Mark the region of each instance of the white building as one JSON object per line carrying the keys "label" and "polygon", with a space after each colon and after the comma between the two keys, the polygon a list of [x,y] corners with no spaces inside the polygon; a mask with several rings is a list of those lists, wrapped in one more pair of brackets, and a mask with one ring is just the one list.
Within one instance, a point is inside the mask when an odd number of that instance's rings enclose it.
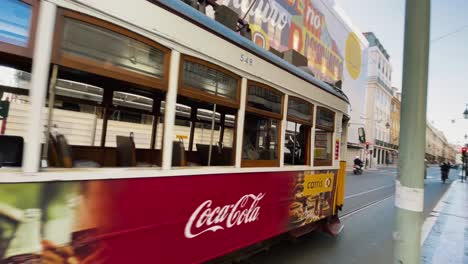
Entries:
{"label": "white building", "polygon": [[365,121],[366,140],[368,147],[364,157],[368,167],[373,168],[388,163],[392,160],[392,156],[395,151],[392,147],[390,136],[391,110],[391,104],[393,93],[391,83],[392,67],[390,61],[390,57],[385,49],[377,38],[373,32],[364,33],[369,43],[368,56],[368,76],[366,98],[366,114],[362,117]]}

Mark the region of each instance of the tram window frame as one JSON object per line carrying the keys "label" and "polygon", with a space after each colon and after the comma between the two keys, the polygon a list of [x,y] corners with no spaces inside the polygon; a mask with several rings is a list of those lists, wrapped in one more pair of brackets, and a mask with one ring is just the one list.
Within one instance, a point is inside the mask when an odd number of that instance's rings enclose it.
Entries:
{"label": "tram window frame", "polygon": [[[311,163],[311,148],[310,148],[312,140],[311,137],[314,121],[313,122],[314,114],[314,104],[307,101],[294,96],[288,96],[288,105],[286,123],[286,127],[288,122],[299,124],[305,127],[306,130],[304,135],[305,139],[304,149],[306,150],[304,157],[304,164],[291,164],[284,162],[284,165],[289,166],[309,166]],[[309,120],[290,115],[290,112],[289,112],[291,104],[291,100],[298,101],[305,104],[309,105],[309,110],[310,118]],[[285,152],[282,153],[285,155]],[[286,137],[284,140],[286,141]]]}
{"label": "tram window frame", "polygon": [[[244,151],[245,139],[245,131],[246,127],[244,122],[243,134],[244,134],[243,138],[241,156],[241,167],[280,167],[280,155],[283,155],[280,151],[280,147],[283,141],[281,137],[283,113],[284,113],[284,93],[274,88],[262,83],[254,81],[249,80],[247,83],[247,91],[246,102],[245,115],[253,115],[269,120],[275,120],[277,124],[277,136],[277,142],[276,159],[266,160],[261,159],[253,160],[245,159],[243,155]],[[271,91],[281,96],[281,109],[280,113],[271,112],[253,107],[248,105],[248,90],[252,87],[257,87],[265,89]]]}
{"label": "tram window frame", "polygon": [[[201,98],[207,98],[207,100],[213,103],[222,105],[233,108],[239,109],[240,105],[241,80],[240,76],[220,66],[195,57],[183,54],[181,56],[179,68],[178,94],[183,96],[196,99]],[[213,94],[190,86],[184,83],[184,64],[186,61],[202,65],[212,69],[223,73],[237,80],[236,93],[236,99],[231,99]]]}
{"label": "tram window frame", "polygon": [[[194,148],[194,139],[197,123],[206,123],[208,122],[198,118],[198,110],[193,112],[192,109],[199,109],[196,107],[197,101],[201,105],[200,109],[205,109],[212,112],[214,110],[206,108],[206,105],[215,104],[217,105],[216,113],[233,115],[235,119],[234,123],[232,145],[231,160],[229,165],[219,165],[221,166],[234,166],[237,151],[236,146],[237,135],[235,133],[237,125],[237,113],[240,107],[240,100],[241,80],[240,76],[220,66],[198,58],[183,54],[181,56],[179,67],[178,92],[177,103],[191,107],[190,117],[184,118],[178,118],[176,114],[176,123],[178,119],[188,120],[190,123],[190,134],[188,137],[188,150],[186,150],[187,154],[190,155]],[[186,61],[199,64],[228,75],[236,80],[236,98],[232,99],[212,94],[212,93],[195,88],[185,84],[184,81],[184,62]],[[224,136],[224,131],[220,130],[227,128],[226,124],[221,124],[221,121],[227,122],[219,117],[218,121],[216,117],[214,130],[218,125],[220,129],[219,134]],[[190,168],[191,166],[182,165],[185,168]],[[217,165],[210,165],[210,167],[216,167]],[[215,145],[219,142],[218,140],[213,144]],[[183,102],[188,101],[189,105]],[[208,165],[199,165],[203,167]]]}
{"label": "tram window frame", "polygon": [[[171,50],[146,37],[109,22],[93,17],[72,11],[60,8],[57,12],[56,26],[53,44],[52,62],[59,65],[79,70],[90,72],[107,77],[139,84],[148,87],[166,91],[168,86],[169,73]],[[70,19],[75,20],[127,37],[136,41],[154,48],[164,53],[164,74],[162,78],[133,71],[113,65],[103,64],[88,58],[78,56],[62,51],[61,46],[63,38],[63,34],[65,25],[65,19]]]}
{"label": "tram window frame", "polygon": [[32,58],[35,42],[35,38],[37,26],[38,17],[39,9],[39,0],[18,0],[18,2],[22,2],[26,4],[31,6],[31,13],[30,26],[28,34],[28,42],[26,47],[24,47],[5,42],[0,42],[0,52],[3,52],[29,58]]}
{"label": "tram window frame", "polygon": [[[316,155],[314,154],[314,158],[313,165],[316,166],[332,166],[333,164],[333,139],[335,128],[336,117],[336,113],[330,109],[321,106],[317,106],[315,121],[315,127],[314,140],[314,152],[315,154],[316,148],[316,144],[317,130],[320,130],[325,132],[325,134],[329,134],[330,138],[329,146],[330,150],[330,155],[329,159],[323,160],[325,159],[317,159]],[[325,126],[321,125],[318,119],[319,119],[319,111],[323,111],[327,112],[333,116],[332,126]]]}

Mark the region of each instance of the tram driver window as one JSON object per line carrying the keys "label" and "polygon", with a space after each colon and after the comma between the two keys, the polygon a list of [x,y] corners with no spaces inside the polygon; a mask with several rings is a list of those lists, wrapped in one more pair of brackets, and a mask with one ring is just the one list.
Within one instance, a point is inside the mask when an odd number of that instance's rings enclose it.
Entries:
{"label": "tram driver window", "polygon": [[284,144],[285,144],[284,153],[284,163],[287,165],[306,165],[310,164],[310,135],[312,123],[312,119],[313,105],[300,99],[293,97],[289,97],[288,104],[288,111]]}
{"label": "tram driver window", "polygon": [[314,151],[314,166],[332,166],[332,155],[333,153],[332,142],[334,130],[334,120],[335,116],[333,111],[327,109],[322,107],[317,107],[316,126],[315,134]]}
{"label": "tram driver window", "polygon": [[283,95],[274,89],[262,84],[254,82],[249,82],[248,91],[246,112],[244,126],[243,150],[242,155],[242,166],[248,167],[259,166],[279,166],[279,140],[280,122],[282,114],[282,107]]}

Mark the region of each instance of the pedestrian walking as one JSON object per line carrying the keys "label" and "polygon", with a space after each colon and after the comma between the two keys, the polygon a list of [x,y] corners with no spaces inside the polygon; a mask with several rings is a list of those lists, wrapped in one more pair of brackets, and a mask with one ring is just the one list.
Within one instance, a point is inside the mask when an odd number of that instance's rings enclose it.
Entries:
{"label": "pedestrian walking", "polygon": [[449,174],[450,168],[450,163],[446,162],[444,162],[440,165],[441,171],[441,178],[443,183],[445,184],[445,182],[447,179]]}

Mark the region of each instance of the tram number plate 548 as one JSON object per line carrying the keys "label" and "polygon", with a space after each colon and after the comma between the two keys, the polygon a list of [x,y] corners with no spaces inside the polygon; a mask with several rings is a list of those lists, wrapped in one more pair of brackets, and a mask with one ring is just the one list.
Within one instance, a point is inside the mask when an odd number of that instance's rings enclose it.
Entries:
{"label": "tram number plate 548", "polygon": [[253,64],[253,60],[252,58],[247,56],[248,55],[241,54],[240,57],[240,61],[248,65],[252,66]]}

